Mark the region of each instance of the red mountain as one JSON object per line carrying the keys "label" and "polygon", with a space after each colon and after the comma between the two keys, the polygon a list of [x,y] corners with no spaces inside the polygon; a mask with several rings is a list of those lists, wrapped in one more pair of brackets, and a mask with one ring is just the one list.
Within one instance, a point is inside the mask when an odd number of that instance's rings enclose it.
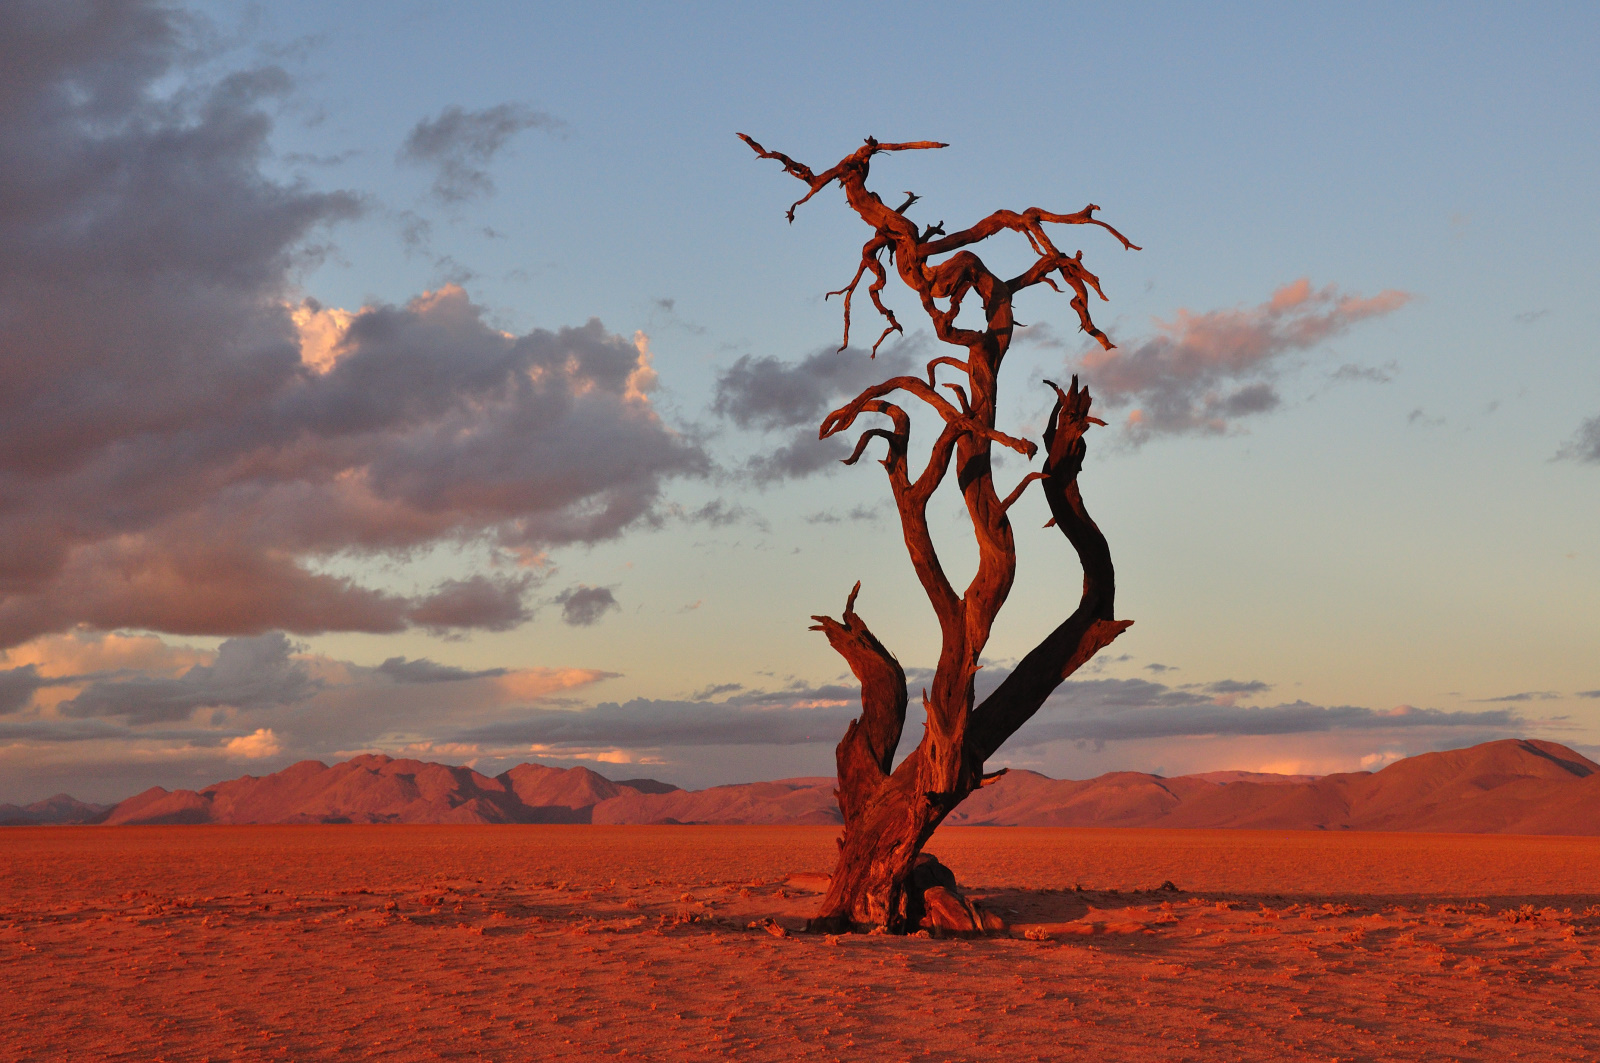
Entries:
{"label": "red mountain", "polygon": [[1238,781],[1214,781],[1216,774],[1166,778],[1136,773],[1114,773],[1083,782],[1053,780],[1033,773],[1013,772],[971,797],[952,814],[948,822],[977,825],[1121,826],[1211,828],[1398,830],[1441,832],[1600,835],[1600,766],[1559,744],[1538,740],[1504,740],[1455,751],[1424,754],[1398,761],[1380,771],[1339,774],[1317,778],[1281,777],[1268,783],[1248,775]]}
{"label": "red mountain", "polygon": [[[1389,830],[1600,835],[1600,766],[1564,746],[1540,740],[1506,740],[1455,751],[1418,755],[1377,771],[1310,777],[1223,771],[1172,778],[1122,771],[1083,781],[1055,780],[1032,772],[1014,771],[969,797],[948,820],[955,825]],[[832,778],[796,779],[686,791],[647,778],[616,782],[582,767],[562,769],[526,763],[492,778],[464,768],[369,754],[330,767],[310,760],[261,779],[249,776],[194,791],[149,790],[114,807],[106,823],[287,823],[291,822],[426,823],[838,823]]]}
{"label": "red mountain", "polygon": [[113,806],[85,803],[63,793],[22,807],[12,804],[0,804],[0,826],[55,824],[76,824],[97,822]]}
{"label": "red mountain", "polygon": [[584,767],[560,769],[525,763],[491,779],[468,768],[366,754],[330,767],[318,761],[305,761],[263,778],[248,776],[195,791],[151,789],[117,805],[105,819],[108,824],[141,823],[588,823],[593,807],[621,796],[677,790],[650,779],[618,784]]}

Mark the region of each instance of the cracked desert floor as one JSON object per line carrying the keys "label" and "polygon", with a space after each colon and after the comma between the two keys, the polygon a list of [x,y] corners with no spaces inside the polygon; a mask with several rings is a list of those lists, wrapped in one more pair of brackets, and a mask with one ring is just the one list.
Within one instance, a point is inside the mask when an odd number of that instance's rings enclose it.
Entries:
{"label": "cracked desert floor", "polygon": [[1600,1058],[1600,839],[1466,835],[989,828],[945,829],[930,846],[974,894],[1012,922],[1012,937],[954,940],[798,934],[834,848],[835,827],[16,827],[0,832],[0,1056],[9,1060],[932,1060],[1592,1060]]}

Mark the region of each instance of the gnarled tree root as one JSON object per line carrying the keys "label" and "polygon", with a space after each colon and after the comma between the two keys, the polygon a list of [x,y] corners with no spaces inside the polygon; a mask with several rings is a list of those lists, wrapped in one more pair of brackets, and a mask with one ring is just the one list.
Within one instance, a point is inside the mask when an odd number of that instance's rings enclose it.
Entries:
{"label": "gnarled tree root", "polygon": [[[966,896],[959,886],[953,873],[932,854],[924,852],[917,855],[906,897],[905,925],[924,931],[936,938],[959,938],[1008,935],[1009,927],[1003,917]],[[807,922],[807,932],[834,933],[881,931],[881,927],[855,923],[843,916],[813,918]]]}

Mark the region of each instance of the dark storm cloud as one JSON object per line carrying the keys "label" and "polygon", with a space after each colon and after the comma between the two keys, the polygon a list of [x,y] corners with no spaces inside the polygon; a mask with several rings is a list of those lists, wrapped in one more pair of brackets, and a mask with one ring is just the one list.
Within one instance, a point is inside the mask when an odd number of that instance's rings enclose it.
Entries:
{"label": "dark storm cloud", "polygon": [[295,647],[280,631],[259,636],[229,639],[221,643],[214,664],[193,666],[177,678],[147,676],[94,682],[60,707],[61,714],[70,718],[124,717],[130,725],[187,720],[197,708],[226,706],[245,710],[271,708],[302,702],[319,688],[302,663],[291,659]]}
{"label": "dark storm cloud", "polygon": [[562,606],[562,621],[571,626],[593,626],[609,611],[621,608],[610,588],[579,585],[568,589],[556,597],[555,601]]}
{"label": "dark storm cloud", "polygon": [[850,445],[839,438],[819,440],[816,433],[824,416],[874,382],[907,372],[912,364],[906,344],[884,350],[875,360],[857,348],[819,350],[794,364],[774,358],[745,355],[718,376],[712,410],[741,429],[780,434],[784,441],[766,453],[750,459],[744,472],[758,485],[807,476],[830,467],[850,454]]}
{"label": "dark storm cloud", "polygon": [[[299,299],[290,276],[321,229],[359,213],[359,197],[274,182],[261,172],[272,125],[263,101],[289,87],[285,74],[269,67],[202,84],[186,66],[189,26],[166,5],[133,1],[118,4],[20,3],[0,7],[0,452],[0,647],[79,624],[210,635],[507,626],[525,618],[518,581],[461,580],[409,597],[328,573],[318,561],[474,540],[521,551],[610,538],[655,512],[664,478],[705,472],[706,455],[663,425],[646,395],[653,381],[643,350],[600,325],[505,335],[456,287],[346,315]],[[476,125],[465,115],[419,151],[493,152],[500,125]]]}
{"label": "dark storm cloud", "polygon": [[468,112],[459,106],[447,106],[436,118],[420,120],[411,130],[397,155],[398,161],[432,168],[437,172],[431,193],[443,203],[456,203],[492,193],[494,186],[486,167],[513,136],[526,129],[539,128],[554,132],[565,129],[564,123],[548,114],[516,103],[505,103],[489,108]]}
{"label": "dark storm cloud", "polygon": [[[1194,313],[1182,310],[1154,336],[1108,351],[1095,350],[1084,356],[1079,369],[1099,399],[1111,408],[1132,407],[1124,426],[1125,438],[1136,444],[1159,435],[1226,433],[1241,419],[1272,410],[1282,403],[1274,382],[1291,355],[1308,350],[1348,330],[1359,321],[1393,312],[1410,300],[1408,294],[1390,290],[1369,298],[1343,294],[1332,286],[1317,290],[1304,279],[1276,291],[1268,302],[1252,308]],[[1344,366],[1333,373],[1336,379],[1388,380],[1380,371]]]}

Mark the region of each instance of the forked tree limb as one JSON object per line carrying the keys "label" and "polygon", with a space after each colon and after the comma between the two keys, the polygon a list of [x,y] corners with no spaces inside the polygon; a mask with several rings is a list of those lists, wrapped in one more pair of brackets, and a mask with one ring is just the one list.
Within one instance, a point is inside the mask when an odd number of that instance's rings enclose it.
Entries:
{"label": "forked tree limb", "polygon": [[[870,137],[866,138],[865,146],[819,176],[804,165],[781,153],[769,151],[747,135],[739,133],[739,137],[747,143],[760,157],[774,159],[783,164],[786,171],[809,185],[809,192],[788,209],[787,218],[792,223],[797,209],[828,184],[849,172],[851,166],[863,167],[874,153],[893,151],[940,149],[949,146],[944,143],[928,141],[897,143],[881,143]],[[907,209],[917,197],[911,197],[902,209]]]}
{"label": "forked tree limb", "polygon": [[903,727],[908,702],[904,672],[896,658],[876,638],[852,608],[862,585],[857,581],[848,598],[841,621],[825,616],[812,616],[817,623],[811,630],[822,630],[832,646],[846,661],[862,686],[862,716],[850,724],[836,751],[839,786],[837,796],[843,816],[848,820],[856,810],[854,804],[860,795],[876,789],[888,776]]}
{"label": "forked tree limb", "polygon": [[1080,388],[1075,376],[1068,392],[1047,381],[1058,395],[1045,432],[1046,464],[1040,481],[1056,525],[1074,546],[1084,572],[1083,587],[1078,608],[1018,664],[990,696],[973,710],[972,738],[980,754],[987,759],[1036,712],[1058,685],[1123,632],[1132,622],[1114,620],[1115,574],[1107,540],[1084,507],[1077,481],[1085,454],[1084,435],[1090,425],[1105,423],[1089,414],[1091,399],[1087,388]]}
{"label": "forked tree limb", "polygon": [[1095,204],[1090,204],[1080,211],[1069,214],[1056,214],[1037,208],[1030,208],[1020,213],[1000,209],[967,229],[951,234],[929,244],[927,254],[937,254],[973,244],[1006,229],[1022,232],[1032,239],[1046,239],[1040,222],[1048,222],[1054,224],[1092,224],[1105,229],[1117,238],[1127,250],[1142,250],[1112,226],[1092,216],[1100,207]]}

